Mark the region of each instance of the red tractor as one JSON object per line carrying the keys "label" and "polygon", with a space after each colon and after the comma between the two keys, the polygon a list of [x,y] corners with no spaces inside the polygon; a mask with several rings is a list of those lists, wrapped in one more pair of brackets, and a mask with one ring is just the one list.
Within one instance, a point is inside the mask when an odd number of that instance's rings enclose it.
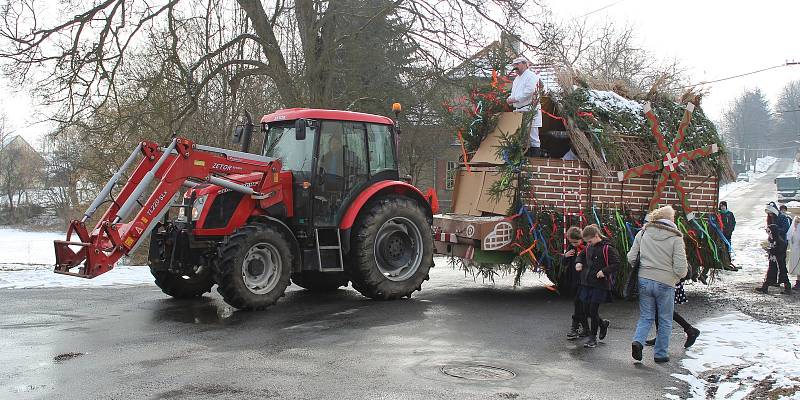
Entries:
{"label": "red tractor", "polygon": [[[178,298],[199,297],[215,286],[227,303],[241,309],[262,309],[277,302],[291,281],[304,288],[319,291],[334,290],[349,283],[367,298],[395,299],[411,295],[427,279],[433,252],[431,224],[438,207],[435,196],[425,195],[415,187],[399,180],[397,165],[398,129],[391,118],[355,112],[296,108],[277,111],[260,119],[264,145],[259,154],[248,153],[253,127],[248,115],[234,133],[234,143],[242,142],[242,152],[200,145],[184,138],[175,138],[165,149],[153,142],[141,142],[80,219],[69,224],[66,241],[55,241],[56,273],[92,278],[110,270],[121,257],[131,254],[150,235],[149,265],[157,285],[168,295]],[[91,231],[85,226],[100,205],[109,200],[110,206]],[[141,154],[141,159],[115,198],[111,192]],[[150,194],[143,203],[139,200],[147,189]]]}

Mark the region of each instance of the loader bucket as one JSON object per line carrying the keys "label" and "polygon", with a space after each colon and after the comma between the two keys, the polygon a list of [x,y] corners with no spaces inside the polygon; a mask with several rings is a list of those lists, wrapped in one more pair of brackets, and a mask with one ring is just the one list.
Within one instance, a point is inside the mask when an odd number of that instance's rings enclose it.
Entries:
{"label": "loader bucket", "polygon": [[[55,240],[54,245],[56,258],[55,273],[85,278],[93,278],[110,270],[113,268],[114,261],[110,260],[107,254],[90,241],[90,238],[84,224],[80,221],[74,220],[71,223],[67,233],[67,240]],[[81,241],[70,241],[74,232]],[[69,270],[80,265],[84,264],[79,268],[79,272],[72,272]]]}

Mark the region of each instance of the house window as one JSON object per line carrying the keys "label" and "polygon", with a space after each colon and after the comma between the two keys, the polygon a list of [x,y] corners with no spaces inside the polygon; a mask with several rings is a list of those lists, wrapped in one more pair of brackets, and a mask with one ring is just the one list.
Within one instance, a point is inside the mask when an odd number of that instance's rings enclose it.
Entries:
{"label": "house window", "polygon": [[458,162],[448,161],[446,166],[445,189],[448,190],[454,190],[455,177],[458,170]]}

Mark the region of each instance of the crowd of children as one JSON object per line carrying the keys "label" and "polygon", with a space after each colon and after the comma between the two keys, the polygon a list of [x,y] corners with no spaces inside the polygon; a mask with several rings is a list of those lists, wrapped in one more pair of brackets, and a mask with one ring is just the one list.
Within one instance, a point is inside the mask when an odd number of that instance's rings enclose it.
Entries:
{"label": "crowd of children", "polygon": [[[655,362],[668,362],[667,350],[673,319],[683,327],[687,337],[684,347],[690,347],[701,333],[673,310],[674,305],[686,302],[682,284],[688,271],[682,236],[674,223],[674,210],[668,206],[652,212],[647,218],[648,222],[637,236],[627,256],[632,265],[636,264],[640,274],[637,279],[640,290],[640,317],[632,346],[632,357],[641,362],[643,344],[655,345]],[[566,235],[569,243],[561,261],[565,268],[567,287],[574,298],[574,307],[571,326],[567,336],[569,340],[586,338],[583,347],[592,348],[597,347],[597,341],[606,338],[610,321],[600,316],[600,305],[611,301],[614,278],[620,266],[621,259],[617,249],[603,236],[597,225],[589,225],[582,229],[575,227],[569,228]],[[655,339],[644,340],[654,322],[658,335]]]}

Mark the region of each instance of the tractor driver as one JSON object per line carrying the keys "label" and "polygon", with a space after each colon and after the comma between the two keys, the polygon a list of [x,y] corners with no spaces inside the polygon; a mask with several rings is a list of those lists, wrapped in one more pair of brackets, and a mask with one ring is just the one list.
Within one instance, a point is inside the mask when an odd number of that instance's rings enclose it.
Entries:
{"label": "tractor driver", "polygon": [[344,154],[342,142],[340,134],[331,134],[328,143],[328,150],[321,157],[320,165],[322,169],[321,173],[327,175],[340,176],[338,177],[344,176]]}

